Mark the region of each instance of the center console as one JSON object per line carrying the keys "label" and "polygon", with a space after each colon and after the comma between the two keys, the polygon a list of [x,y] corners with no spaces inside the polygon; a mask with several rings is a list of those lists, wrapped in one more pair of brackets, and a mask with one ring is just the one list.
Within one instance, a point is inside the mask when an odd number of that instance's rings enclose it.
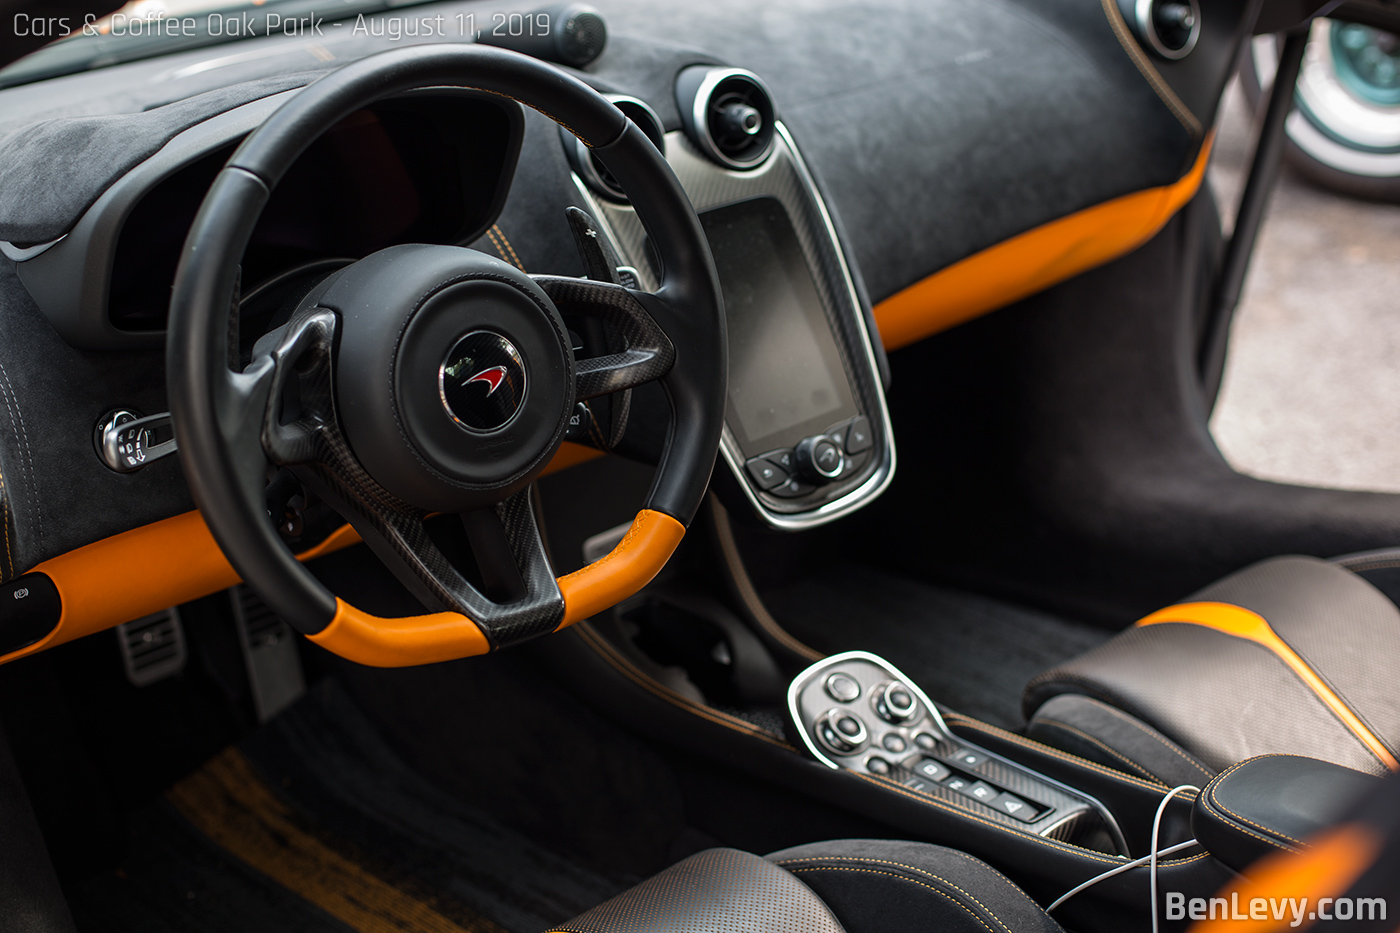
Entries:
{"label": "center console", "polygon": [[[631,98],[617,102],[659,144],[698,212],[710,241],[725,301],[730,353],[728,408],[721,452],[751,508],[770,526],[787,530],[812,527],[845,515],[879,495],[893,478],[895,452],[870,323],[824,201],[760,79],[740,69],[697,66],[681,72],[676,91],[685,131],[666,132]],[[652,288],[657,283],[643,227],[619,190],[607,184],[605,169],[585,152],[571,150],[578,189],[641,288]]]}
{"label": "center console", "polygon": [[891,780],[928,797],[960,805],[975,814],[1058,840],[1082,844],[1096,836],[1105,837],[1119,854],[1129,849],[1112,814],[1096,799],[952,734],[928,696],[886,660],[867,652],[851,651],[828,657],[806,669],[793,680],[786,697],[792,726],[805,749],[828,767]]}
{"label": "center console", "polygon": [[[772,529],[799,530],[834,520],[868,503],[889,485],[896,461],[874,324],[820,191],[760,79],[739,69],[696,66],[683,69],[674,84],[680,127],[668,126],[639,98],[612,97],[663,153],[694,206],[710,242],[725,306],[730,361],[726,420],[720,451],[734,482],[722,483],[700,517],[711,534],[690,539],[708,543],[730,586],[728,601],[713,591],[713,578],[676,563],[639,595],[540,647],[553,673],[686,762],[715,762],[734,772],[716,779],[754,781],[764,808],[720,806],[714,816],[755,852],[771,847],[768,835],[796,827],[812,838],[889,835],[950,846],[993,864],[1045,905],[1108,870],[1113,877],[1066,902],[1055,916],[1070,927],[1136,928],[1148,895],[1147,871],[1129,870],[1155,840],[1178,855],[1161,860],[1158,879],[1171,890],[1209,895],[1227,879],[1229,871],[1190,840],[1192,800],[1180,795],[1163,804],[1164,786],[937,706],[908,676],[877,655],[856,651],[825,657],[784,630],[766,608],[744,565],[741,536],[753,531],[728,516],[750,510]],[[600,159],[569,136],[563,137],[580,203],[592,217],[622,283],[650,291],[659,283],[646,231]],[[569,495],[554,500],[580,512]]]}

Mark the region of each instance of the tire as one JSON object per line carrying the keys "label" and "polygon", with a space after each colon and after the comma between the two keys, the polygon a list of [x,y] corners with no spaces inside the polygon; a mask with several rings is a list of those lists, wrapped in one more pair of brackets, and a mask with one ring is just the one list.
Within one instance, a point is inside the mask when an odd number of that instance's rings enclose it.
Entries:
{"label": "tire", "polygon": [[[1362,198],[1400,202],[1400,36],[1376,27],[1322,18],[1313,23],[1293,109],[1284,128],[1288,138],[1285,158],[1301,174],[1328,188]],[[1245,49],[1239,70],[1242,86],[1252,106],[1257,107],[1275,73],[1279,44],[1275,35],[1257,36]]]}

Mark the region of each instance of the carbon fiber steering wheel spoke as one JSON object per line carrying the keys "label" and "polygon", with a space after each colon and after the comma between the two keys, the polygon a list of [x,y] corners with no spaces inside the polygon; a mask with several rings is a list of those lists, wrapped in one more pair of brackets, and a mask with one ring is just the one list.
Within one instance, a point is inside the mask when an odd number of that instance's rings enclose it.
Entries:
{"label": "carbon fiber steering wheel spoke", "polygon": [[575,366],[576,400],[582,401],[636,387],[663,377],[670,371],[675,359],[675,346],[644,306],[637,293],[615,284],[571,277],[537,275],[532,277],[563,313],[597,318],[613,326],[626,345],[625,350],[596,358],[577,360]]}

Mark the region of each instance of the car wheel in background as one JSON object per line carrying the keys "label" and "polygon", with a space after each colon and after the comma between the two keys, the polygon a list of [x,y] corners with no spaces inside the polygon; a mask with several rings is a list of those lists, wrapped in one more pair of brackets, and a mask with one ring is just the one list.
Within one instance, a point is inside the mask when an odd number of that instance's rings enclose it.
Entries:
{"label": "car wheel in background", "polygon": [[[1400,201],[1400,35],[1371,25],[1320,18],[1313,25],[1296,91],[1295,106],[1286,123],[1288,162],[1307,176],[1328,187],[1361,197]],[[1245,50],[1240,69],[1241,85],[1252,104],[1257,105],[1274,78],[1280,42],[1276,36],[1258,36]]]}

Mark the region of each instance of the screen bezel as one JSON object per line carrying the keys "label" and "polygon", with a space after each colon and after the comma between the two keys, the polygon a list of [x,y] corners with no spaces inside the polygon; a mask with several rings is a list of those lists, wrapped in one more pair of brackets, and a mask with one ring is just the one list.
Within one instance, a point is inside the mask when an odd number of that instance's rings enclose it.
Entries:
{"label": "screen bezel", "polygon": [[[735,405],[732,389],[736,382],[732,364],[736,355],[731,351],[730,389],[727,393],[726,421],[729,433],[745,457],[793,447],[803,438],[821,433],[862,413],[857,390],[848,371],[849,364],[814,274],[802,249],[793,220],[782,202],[771,196],[763,195],[714,207],[699,213],[713,250],[716,246],[712,232],[715,226],[732,218],[737,222],[766,224],[780,264],[777,274],[783,274],[805,300],[799,305],[800,326],[805,327],[819,346],[821,363],[842,396],[837,407],[763,435],[751,436],[746,432]],[[725,299],[727,323],[732,324],[737,310],[729,303],[730,287],[717,249],[716,265]]]}

